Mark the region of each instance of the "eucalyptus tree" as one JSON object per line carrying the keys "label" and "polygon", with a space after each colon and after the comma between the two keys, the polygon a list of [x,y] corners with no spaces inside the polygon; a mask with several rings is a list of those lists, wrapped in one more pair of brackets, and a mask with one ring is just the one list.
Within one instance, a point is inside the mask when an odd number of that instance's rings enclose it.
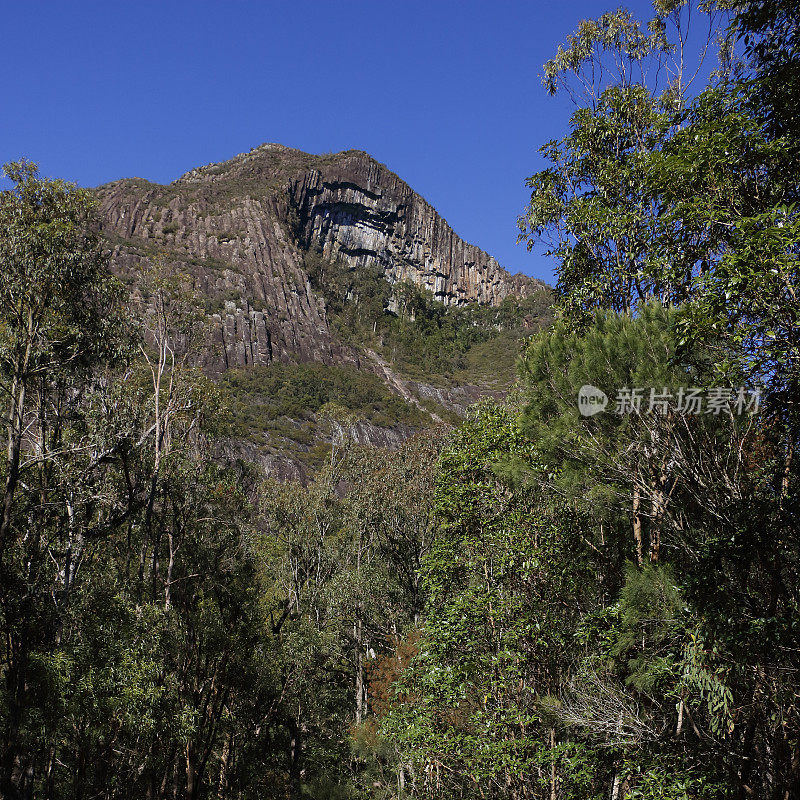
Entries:
{"label": "eucalyptus tree", "polygon": [[[48,390],[77,381],[118,353],[121,342],[122,320],[120,284],[108,273],[106,255],[97,235],[89,227],[92,203],[89,193],[62,181],[39,179],[35,163],[20,161],[4,165],[4,173],[14,184],[0,195],[0,301],[3,316],[0,331],[0,379],[6,403],[7,455],[3,477],[2,514],[0,521],[0,557],[11,535],[16,494],[21,474],[47,461],[44,419]],[[39,425],[31,426],[31,413],[39,417]]]}
{"label": "eucalyptus tree", "polygon": [[[623,8],[582,23],[544,68],[543,83],[550,93],[567,92],[578,107],[570,120],[570,131],[562,140],[548,142],[539,150],[551,165],[528,179],[532,200],[519,220],[520,236],[531,247],[543,239],[558,262],[557,297],[569,319],[585,318],[586,313],[597,306],[625,312],[654,296],[665,302],[679,302],[687,297],[687,281],[716,244],[706,231],[686,229],[664,216],[659,188],[652,179],[662,149],[685,124],[687,109],[708,62],[712,60],[726,16],[712,4],[677,2],[654,2],[654,15],[645,25]],[[728,47],[718,51],[720,69],[726,67]]]}
{"label": "eucalyptus tree", "polygon": [[35,164],[21,160],[5,165],[4,172],[14,185],[0,194],[0,381],[5,403],[6,455],[1,474],[0,561],[3,639],[0,655],[3,680],[3,727],[0,760],[0,792],[11,797],[30,780],[32,751],[45,746],[43,742],[28,742],[30,749],[24,753],[29,708],[42,700],[41,672],[33,668],[37,659],[45,656],[58,634],[58,607],[67,601],[88,538],[106,535],[131,509],[129,503],[108,502],[102,477],[114,450],[92,432],[91,401],[81,409],[81,396],[92,395],[92,378],[122,352],[126,341],[121,287],[108,271],[106,253],[91,226],[92,202],[89,193],[64,182],[39,178]]}

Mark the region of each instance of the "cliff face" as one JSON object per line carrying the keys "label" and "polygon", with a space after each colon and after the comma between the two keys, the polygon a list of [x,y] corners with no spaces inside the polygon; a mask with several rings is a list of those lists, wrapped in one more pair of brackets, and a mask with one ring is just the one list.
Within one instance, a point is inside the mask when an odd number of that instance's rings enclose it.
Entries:
{"label": "cliff face", "polygon": [[205,300],[217,347],[209,351],[207,362],[221,368],[283,361],[358,362],[358,355],[337,343],[329,328],[324,301],[313,290],[303,266],[303,251],[318,247],[327,258],[337,258],[352,266],[379,267],[391,284],[407,279],[430,290],[445,304],[483,303],[496,304],[508,295],[527,296],[541,285],[523,275],[511,276],[487,253],[461,240],[433,208],[400,179],[365,153],[354,151],[316,157],[278,145],[264,145],[228,161],[193,170],[171,184],[161,186],[139,179],[122,180],[97,188],[104,232],[113,247],[114,268],[128,281],[135,284],[137,270],[149,258],[159,253],[191,278],[195,289]]}
{"label": "cliff face", "polygon": [[408,280],[431,291],[444,304],[482,303],[496,304],[510,294],[524,295],[529,293],[531,284],[521,276],[513,278],[487,253],[459,238],[435,209],[395,175],[363,153],[350,151],[323,168],[310,170],[290,181],[288,190],[292,206],[297,212],[302,240],[306,246],[318,248],[329,258],[338,258],[353,266],[380,267],[391,283]]}

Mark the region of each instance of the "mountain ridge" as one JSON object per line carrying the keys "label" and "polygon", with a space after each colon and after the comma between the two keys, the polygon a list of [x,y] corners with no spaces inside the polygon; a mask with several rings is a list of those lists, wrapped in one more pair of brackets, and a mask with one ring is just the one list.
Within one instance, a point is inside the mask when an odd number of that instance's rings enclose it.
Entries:
{"label": "mountain ridge", "polygon": [[[141,178],[124,178],[96,187],[106,221],[115,233],[127,236],[137,233],[110,212],[127,194],[151,195],[160,206],[171,206],[170,198],[180,197],[206,204],[226,205],[234,198],[282,201],[278,216],[299,226],[304,248],[318,246],[327,257],[342,257],[352,266],[381,258],[390,284],[407,279],[425,288],[446,305],[474,302],[497,304],[508,295],[525,296],[543,283],[520,273],[512,275],[484,250],[461,239],[433,206],[390,169],[364,151],[353,150],[317,155],[269,142],[228,159],[189,170],[169,184],[160,184]],[[302,220],[287,220],[294,212],[302,216]],[[160,233],[155,225],[151,233]]]}
{"label": "mountain ridge", "polygon": [[[488,253],[460,238],[432,206],[395,173],[363,151],[315,155],[277,144],[264,144],[232,158],[190,170],[166,185],[139,178],[119,179],[96,188],[102,232],[111,247],[112,267],[146,307],[142,276],[155,259],[180,276],[203,307],[209,335],[199,353],[198,366],[216,377],[243,368],[312,363],[355,370],[377,376],[391,392],[433,422],[464,413],[467,406],[484,395],[496,396],[511,379],[521,333],[534,331],[548,314],[550,296],[547,285],[521,274],[511,275]],[[472,361],[493,362],[489,380],[469,373],[466,353],[479,342],[487,344]],[[372,425],[364,442],[395,440]],[[485,342],[512,327],[519,331],[499,343]],[[296,371],[285,380],[311,380],[308,374]],[[404,372],[398,346],[414,370]],[[260,424],[250,425],[251,436],[261,440]],[[295,434],[276,418],[274,428]],[[299,437],[313,450],[307,431]],[[260,402],[260,389],[246,402]],[[323,378],[314,372],[316,392]],[[428,356],[414,351],[428,346]]]}

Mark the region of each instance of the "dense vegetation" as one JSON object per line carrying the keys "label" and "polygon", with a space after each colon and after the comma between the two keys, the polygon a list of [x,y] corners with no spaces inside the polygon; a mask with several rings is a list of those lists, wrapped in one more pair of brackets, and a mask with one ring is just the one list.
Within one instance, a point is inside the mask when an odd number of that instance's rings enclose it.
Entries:
{"label": "dense vegetation", "polygon": [[[798,13],[794,4],[754,0],[712,17],[712,30],[726,34],[719,68],[695,91],[685,77],[686,4],[662,0],[646,28],[622,10],[584,24],[544,69],[549,89],[571,92],[579,104],[565,138],[542,149],[552,165],[530,178],[531,203],[520,222],[523,236],[551,239],[559,274],[555,323],[526,341],[512,400],[480,404],[458,428],[423,431],[395,450],[356,447],[348,433],[347,408],[369,419],[415,426],[419,419],[369,376],[312,365],[232,372],[216,384],[191,366],[205,316],[181,279],[156,262],[142,279],[147,308],[132,308],[93,230],[91,197],[67,183],[42,179],[27,161],[5,165],[14,188],[0,194],[0,380],[5,404],[6,458],[0,470],[0,795],[4,798],[486,798],[706,800],[748,797],[787,800],[800,797],[800,539],[797,522],[800,343],[798,244]],[[378,279],[318,263],[338,323],[410,369],[436,360],[453,374],[504,340],[485,328],[518,329],[520,308],[447,310],[405,286],[392,298]],[[309,416],[328,417],[339,426],[308,485],[267,480],[252,464],[225,456],[227,439]],[[584,417],[575,401],[584,385],[611,398],[605,411]],[[647,83],[647,75],[670,75],[663,88]],[[598,83],[601,64],[619,69]]]}
{"label": "dense vegetation", "polygon": [[330,366],[317,363],[281,364],[228,371],[221,380],[220,387],[227,398],[234,434],[252,440],[257,439],[259,432],[283,431],[300,441],[305,441],[319,416],[338,409],[350,415],[355,423],[362,420],[381,427],[407,426],[413,428],[425,428],[431,423],[428,414],[392,393],[377,376],[351,367]]}
{"label": "dense vegetation", "polygon": [[[483,407],[449,443],[440,460],[435,498],[438,531],[422,572],[428,603],[415,657],[399,677],[381,731],[395,745],[412,792],[426,797],[659,798],[800,797],[800,614],[800,544],[797,499],[798,392],[800,344],[797,196],[797,82],[774,89],[778,74],[797,76],[797,5],[763,1],[739,6],[710,85],[691,97],[681,67],[687,39],[684,3],[656,3],[657,17],[644,29],[624,10],[584,24],[544,69],[549,89],[570,91],[579,104],[566,137],[541,149],[551,165],[530,178],[531,202],[519,225],[531,242],[549,236],[558,265],[558,322],[529,343],[519,368],[523,397],[520,408]],[[606,412],[583,417],[576,401],[583,385],[599,387],[612,398]],[[705,387],[706,406],[686,409],[688,387]],[[659,73],[672,75],[663,92],[645,82]],[[666,36],[677,37],[681,64],[674,64]],[[743,62],[736,58],[737,36],[744,47]],[[600,67],[617,71],[610,85]],[[643,386],[640,406],[632,389]]]}
{"label": "dense vegetation", "polygon": [[401,371],[418,379],[439,381],[459,373],[461,378],[486,378],[486,371],[470,357],[477,345],[492,342],[511,356],[495,365],[495,378],[504,381],[513,374],[513,363],[519,352],[521,339],[550,321],[550,293],[543,289],[526,298],[509,297],[496,307],[473,304],[462,307],[449,307],[436,300],[430,292],[408,281],[392,287],[382,273],[366,267],[351,268],[341,261],[327,259],[318,250],[310,249],[305,256],[305,265],[313,285],[324,297],[333,327],[344,340],[356,346],[374,348]]}

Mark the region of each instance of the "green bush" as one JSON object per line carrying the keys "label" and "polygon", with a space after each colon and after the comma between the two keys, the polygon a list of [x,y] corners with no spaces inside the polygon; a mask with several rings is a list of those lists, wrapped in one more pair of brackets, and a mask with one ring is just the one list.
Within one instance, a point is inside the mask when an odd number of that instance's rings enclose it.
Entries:
{"label": "green bush", "polygon": [[[337,367],[316,363],[302,364],[280,364],[229,370],[221,380],[223,391],[228,395],[233,413],[234,426],[240,436],[249,431],[264,431],[275,428],[274,423],[284,418],[298,420],[309,419],[325,405],[332,403],[343,407],[358,417],[384,427],[403,424],[416,428],[423,427],[431,421],[428,415],[393,394],[377,376],[347,367]],[[297,441],[308,442],[308,433],[291,425],[291,432],[283,427],[279,434]]]}

